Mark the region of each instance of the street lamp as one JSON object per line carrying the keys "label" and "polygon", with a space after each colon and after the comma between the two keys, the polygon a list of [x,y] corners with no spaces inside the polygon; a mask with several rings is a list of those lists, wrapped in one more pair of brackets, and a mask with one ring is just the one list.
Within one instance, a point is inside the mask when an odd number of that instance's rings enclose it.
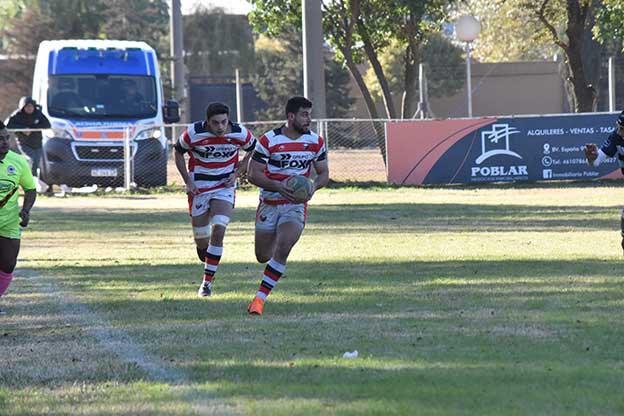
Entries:
{"label": "street lamp", "polygon": [[468,15],[464,15],[458,19],[455,25],[455,31],[458,39],[466,43],[466,75],[467,79],[466,84],[467,92],[468,116],[472,118],[472,102],[471,77],[470,43],[477,38],[481,30],[481,24],[475,17]]}

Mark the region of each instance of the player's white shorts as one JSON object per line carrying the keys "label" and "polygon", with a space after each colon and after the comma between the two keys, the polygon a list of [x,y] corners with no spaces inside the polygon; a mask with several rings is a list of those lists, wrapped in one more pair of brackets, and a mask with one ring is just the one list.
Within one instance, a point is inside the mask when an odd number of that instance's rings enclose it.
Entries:
{"label": "player's white shorts", "polygon": [[210,200],[215,199],[223,200],[229,202],[234,206],[236,187],[231,187],[229,188],[220,188],[212,191],[200,193],[200,194],[192,196],[188,195],[189,211],[191,217],[197,217],[207,212],[210,208]]}
{"label": "player's white shorts", "polygon": [[272,204],[261,201],[256,212],[256,229],[264,231],[275,231],[279,225],[288,222],[292,222],[298,224],[304,229],[307,212],[307,204]]}

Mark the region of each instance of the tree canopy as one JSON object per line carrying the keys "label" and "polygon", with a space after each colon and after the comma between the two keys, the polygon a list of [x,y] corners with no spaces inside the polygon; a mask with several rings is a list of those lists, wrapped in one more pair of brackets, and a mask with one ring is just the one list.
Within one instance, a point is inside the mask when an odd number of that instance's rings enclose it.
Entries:
{"label": "tree canopy", "polygon": [[[386,117],[397,118],[404,116],[411,117],[416,109],[418,99],[416,95],[417,90],[418,66],[422,58],[422,48],[429,35],[439,31],[451,0],[371,0],[367,1],[353,0],[327,0],[322,2],[323,12],[323,30],[326,40],[333,48],[339,61],[349,69],[367,104],[371,117],[378,118],[379,116],[369,89],[359,69],[359,65],[366,63],[372,68],[384,102]],[[301,27],[301,0],[254,0],[250,21],[257,31],[272,37],[284,32],[289,27]],[[397,110],[386,72],[390,69],[383,66],[380,60],[381,55],[392,45],[400,49],[403,56],[403,85],[401,95],[405,94],[402,111]]]}
{"label": "tree canopy", "polygon": [[621,50],[624,37],[624,3],[619,0],[472,0],[461,5],[458,12],[468,12],[481,19],[484,29],[475,43],[474,58],[485,61],[505,61],[543,59],[549,59],[556,53],[563,56],[562,77],[565,81],[570,96],[571,106],[576,112],[596,111],[601,77],[600,66],[605,55],[615,53],[614,44]]}
{"label": "tree canopy", "polygon": [[234,69],[239,68],[242,76],[247,77],[253,75],[255,62],[254,49],[254,41],[251,29],[246,16],[225,14],[222,9],[211,9],[199,8],[192,14],[184,17],[184,38],[185,62],[190,74],[200,74],[213,77],[234,76]]}
{"label": "tree canopy", "polygon": [[3,66],[1,75],[4,83],[10,85],[9,97],[28,94],[31,88],[34,59],[40,42],[44,40],[57,39],[79,39],[83,38],[137,40],[145,41],[155,48],[158,53],[166,50],[168,31],[168,11],[166,2],[158,0],[5,0],[0,3],[0,16],[7,16],[2,22],[2,53],[14,58]]}
{"label": "tree canopy", "polygon": [[[428,34],[439,31],[448,6],[454,0],[326,0],[321,2],[323,14],[323,32],[326,40],[332,47],[338,59],[349,71],[362,94],[371,118],[380,118],[373,97],[360,69],[360,64],[367,63],[373,70],[384,102],[385,118],[411,117],[416,112],[418,99],[417,93],[418,65],[422,57],[421,47]],[[254,0],[250,20],[257,32],[273,36],[283,33],[291,27],[301,27],[301,0]],[[390,70],[382,65],[380,57],[393,41],[402,48],[404,57],[403,100],[401,113],[397,110],[386,72]],[[382,126],[375,125],[378,139],[378,144],[385,161],[385,145]]]}
{"label": "tree canopy", "polygon": [[[256,115],[258,119],[267,120],[279,120],[284,118],[284,105],[291,96],[303,93],[303,73],[301,32],[294,29],[280,35],[276,38],[269,38],[264,35],[260,35],[256,43],[256,71],[253,79],[253,83],[258,95],[266,104],[266,108],[258,111]],[[340,64],[335,61],[332,53],[327,49],[324,55],[326,88],[327,114],[328,118],[340,118],[348,116],[354,101],[351,97],[349,89],[349,74]]]}

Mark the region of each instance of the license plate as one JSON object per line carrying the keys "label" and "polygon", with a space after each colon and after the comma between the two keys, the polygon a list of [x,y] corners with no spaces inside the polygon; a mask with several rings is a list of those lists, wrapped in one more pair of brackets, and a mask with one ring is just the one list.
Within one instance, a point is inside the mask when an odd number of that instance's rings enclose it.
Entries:
{"label": "license plate", "polygon": [[118,173],[116,168],[94,168],[92,169],[91,170],[91,176],[94,177],[117,177]]}

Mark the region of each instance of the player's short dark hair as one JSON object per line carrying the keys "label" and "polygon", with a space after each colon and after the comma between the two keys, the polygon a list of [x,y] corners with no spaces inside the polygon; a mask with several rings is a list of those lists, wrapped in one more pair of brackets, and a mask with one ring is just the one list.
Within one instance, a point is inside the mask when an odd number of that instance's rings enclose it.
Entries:
{"label": "player's short dark hair", "polygon": [[624,127],[624,111],[622,111],[619,116],[617,121],[617,125],[620,127]]}
{"label": "player's short dark hair", "polygon": [[229,116],[230,112],[230,108],[226,104],[219,102],[212,102],[207,106],[206,111],[206,120],[209,120],[212,116],[221,114],[225,114]]}
{"label": "player's short dark hair", "polygon": [[312,108],[312,102],[306,98],[301,96],[294,96],[288,100],[285,109],[287,117],[290,112],[295,114],[302,108]]}

